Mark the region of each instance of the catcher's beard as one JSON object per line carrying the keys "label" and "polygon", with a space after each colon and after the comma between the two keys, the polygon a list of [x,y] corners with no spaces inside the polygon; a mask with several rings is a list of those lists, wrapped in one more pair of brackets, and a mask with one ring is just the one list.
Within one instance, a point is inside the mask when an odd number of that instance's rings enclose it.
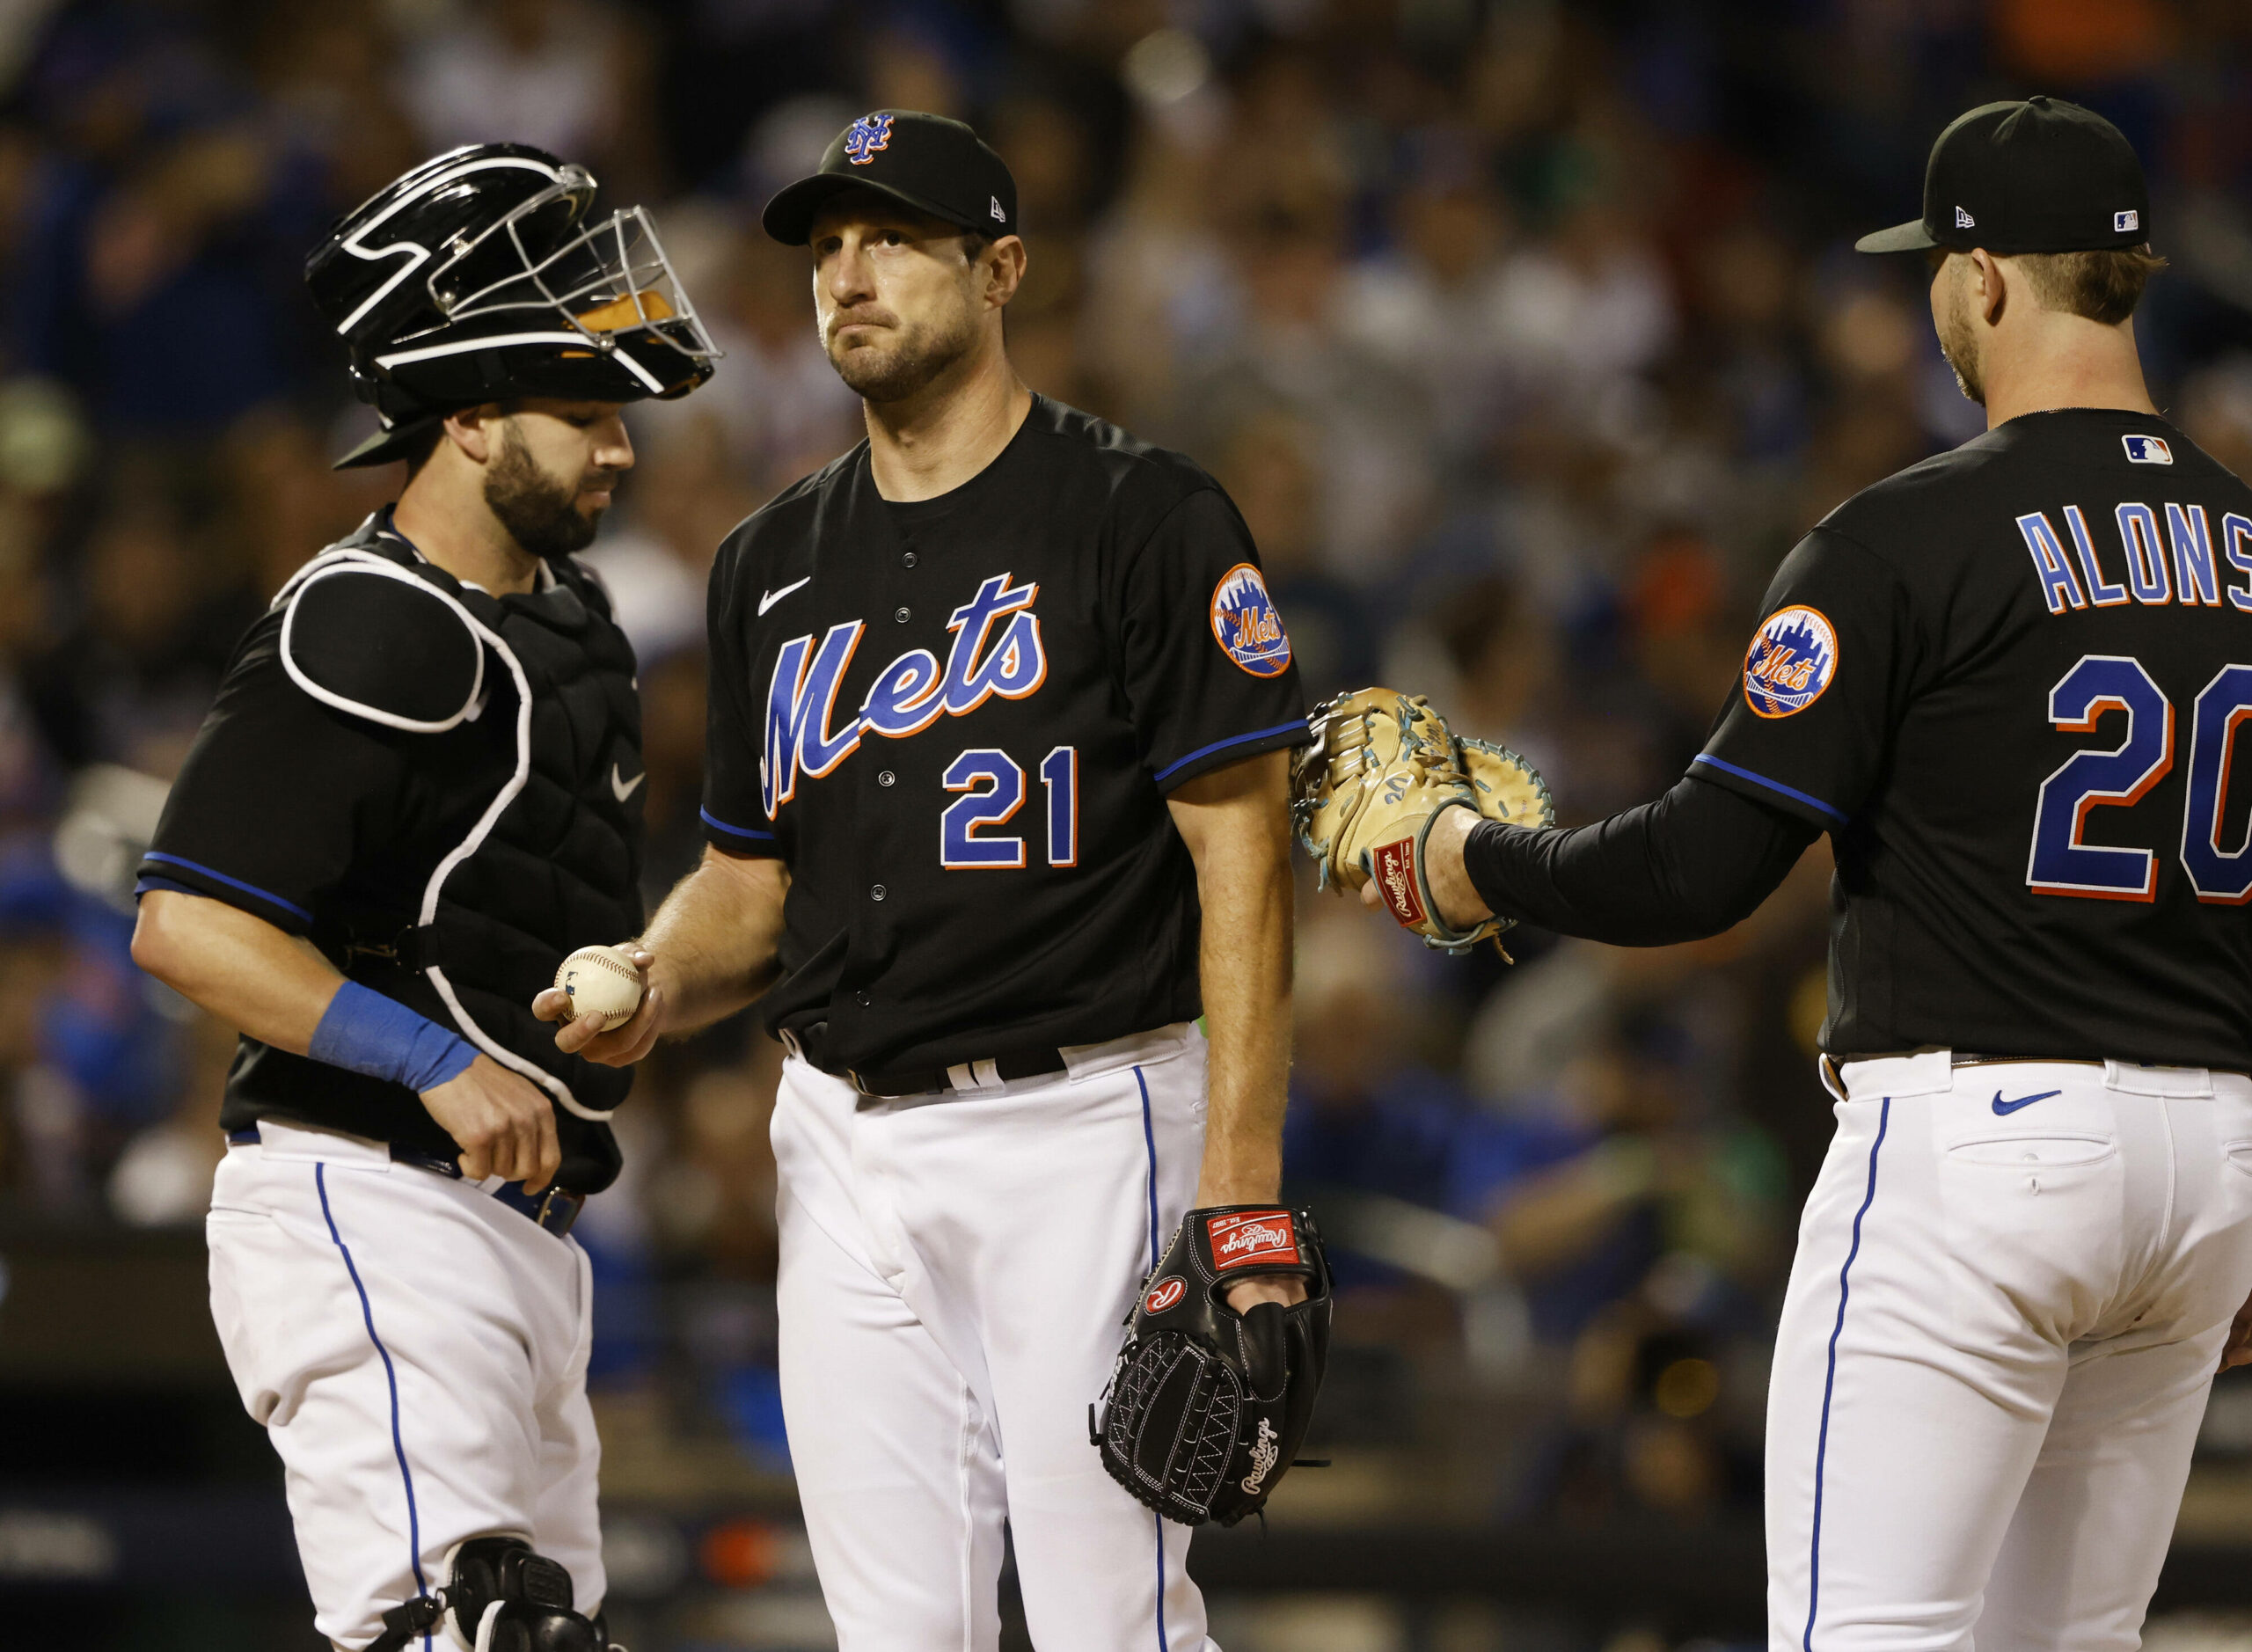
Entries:
{"label": "catcher's beard", "polygon": [[564,481],[540,467],[511,423],[501,425],[498,450],[486,469],[482,491],[487,505],[523,551],[545,559],[583,550],[595,537],[600,515],[581,511],[575,501],[581,485],[579,479]]}
{"label": "catcher's beard", "polygon": [[966,303],[938,324],[902,321],[887,333],[889,345],[866,344],[840,351],[832,341],[830,351],[832,364],[846,386],[866,400],[879,405],[908,399],[927,388],[936,378],[971,352],[977,340],[976,318]]}
{"label": "catcher's beard", "polygon": [[1979,347],[1964,282],[1959,276],[1952,277],[1937,334],[1942,354],[1955,375],[1962,394],[1971,402],[1984,407],[1985,398],[1979,362]]}

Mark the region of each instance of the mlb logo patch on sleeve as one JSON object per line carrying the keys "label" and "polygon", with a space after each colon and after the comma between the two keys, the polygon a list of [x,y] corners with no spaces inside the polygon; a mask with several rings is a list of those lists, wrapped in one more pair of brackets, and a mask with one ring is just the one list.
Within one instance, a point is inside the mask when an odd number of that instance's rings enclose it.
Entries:
{"label": "mlb logo patch on sleeve", "polygon": [[2153,436],[2130,435],[2122,437],[2128,460],[2134,463],[2153,464],[2171,464],[2172,461],[2169,447],[2164,439]]}
{"label": "mlb logo patch on sleeve", "polygon": [[1280,1210],[1214,1216],[1206,1220],[1216,1268],[1221,1272],[1254,1264],[1300,1265],[1301,1260],[1291,1220],[1287,1212]]}
{"label": "mlb logo patch on sleeve", "polygon": [[1281,620],[1257,567],[1243,562],[1228,570],[1215,588],[1210,603],[1210,622],[1217,642],[1236,665],[1254,676],[1269,677],[1280,675],[1291,664],[1291,648]]}

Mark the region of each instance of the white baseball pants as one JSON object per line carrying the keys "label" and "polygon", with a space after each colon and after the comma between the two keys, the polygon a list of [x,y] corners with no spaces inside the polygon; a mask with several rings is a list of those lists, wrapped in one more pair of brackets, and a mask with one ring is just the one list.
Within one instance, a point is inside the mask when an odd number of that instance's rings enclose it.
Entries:
{"label": "white baseball pants", "polygon": [[1205,1041],[1188,1026],[1074,1051],[1071,1072],[928,1097],[874,1100],[795,1057],[786,1061],[772,1129],[779,1173],[780,1380],[788,1436],[812,1551],[842,1652],[989,1652],[998,1644],[998,1583],[1007,1520],[1031,1636],[1041,1652],[1206,1652],[1202,1596],[1183,1570],[1189,1530],[1161,1520],[1109,1480],[1088,1436],[1087,1409],[1109,1376],[1135,1291],[1194,1197],[1205,1112]]}
{"label": "white baseball pants", "polygon": [[2252,1290],[2252,1080],[2228,1073],[2112,1064],[1993,1063],[1957,1067],[1944,1051],[1845,1064],[1838,1130],[1806,1209],[1778,1337],[1768,1409],[1766,1516],[1771,1652],[2132,1652],[2170,1539],[2206,1398],[2232,1316]]}
{"label": "white baseball pants", "polygon": [[[284,1466],[287,1494],[318,1630],[340,1647],[362,1648],[377,1635],[384,1610],[445,1584],[449,1551],[476,1535],[516,1535],[571,1572],[578,1610],[592,1615],[606,1592],[596,1503],[599,1445],[584,1390],[590,1327],[589,1266],[582,1250],[467,1184],[391,1161],[386,1146],[352,1136],[266,1121],[258,1143],[233,1145],[217,1171],[208,1227],[213,1313],[230,1367],[248,1412],[266,1427]],[[442,1630],[415,1643],[424,1652],[450,1644]]]}

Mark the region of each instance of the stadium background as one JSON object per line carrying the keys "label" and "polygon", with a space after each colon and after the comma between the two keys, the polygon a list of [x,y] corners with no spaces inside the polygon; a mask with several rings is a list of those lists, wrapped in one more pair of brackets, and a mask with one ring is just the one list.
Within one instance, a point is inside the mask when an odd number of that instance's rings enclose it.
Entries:
{"label": "stadium background", "polygon": [[[299,286],[302,255],[333,216],[426,154],[471,139],[525,139],[591,164],[612,202],[647,201],[728,358],[700,395],[632,415],[642,461],[596,551],[644,662],[654,899],[697,852],[703,573],[730,524],[857,438],[857,413],[815,343],[802,258],[756,233],[757,205],[866,107],[923,107],[971,118],[1016,171],[1031,260],[1009,341],[1030,384],[1199,457],[1248,517],[1313,694],[1379,679],[1426,690],[1464,726],[1532,754],[1574,822],[1651,796],[1680,771],[1735,676],[1751,603],[1791,540],[1854,489],[1980,428],[1931,342],[1918,263],[1855,258],[1851,235],[1913,213],[1928,141],[1962,107],[2038,89],[2089,102],[2126,129],[2153,172],[2156,245],[2172,259],[2137,325],[2161,406],[2224,462],[2252,467],[2252,8],[2226,0],[120,0],[0,4],[0,1644],[31,1648],[313,1647],[271,1456],[230,1390],[203,1307],[201,1228],[230,1034],[132,969],[128,874],[236,635],[290,569],[385,496],[397,476],[325,468],[368,425]],[[1290,1479],[1270,1530],[1200,1538],[1197,1563],[1229,1652],[1649,1652],[1758,1639],[1758,1449],[1767,1341],[1799,1201],[1829,1133],[1810,1045],[1820,1012],[1826,852],[1820,846],[1757,917],[1710,944],[1634,953],[1517,936],[1517,967],[1442,959],[1306,890],[1289,1174],[1341,1240],[1338,1353],[1320,1426],[1334,1469]],[[637,1652],[830,1645],[792,1505],[772,1369],[771,1045],[735,1027],[656,1056],[621,1122],[630,1171],[579,1226],[599,1277],[596,1365],[615,1625]],[[2218,1392],[2153,1636],[2171,1648],[2252,1641],[2251,1387]]]}

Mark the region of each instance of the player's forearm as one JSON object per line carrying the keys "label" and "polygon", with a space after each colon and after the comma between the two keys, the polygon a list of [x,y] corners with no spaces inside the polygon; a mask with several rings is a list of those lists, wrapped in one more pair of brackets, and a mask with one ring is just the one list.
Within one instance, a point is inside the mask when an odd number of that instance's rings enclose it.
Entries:
{"label": "player's forearm", "polygon": [[222,901],[159,888],[142,896],[132,947],[135,964],[226,1024],[267,1045],[300,1055],[308,1053],[317,1027],[344,978],[311,945]]}
{"label": "player's forearm", "polygon": [[778,859],[735,858],[707,847],[700,865],[676,886],[646,930],[640,944],[656,959],[648,970],[652,983],[664,996],[663,1033],[677,1035],[710,1025],[749,1005],[771,984],[777,970],[788,872]]}
{"label": "player's forearm", "polygon": [[1498,912],[1562,933],[1621,946],[1664,946],[1716,935],[1748,917],[1772,893],[1817,834],[1813,827],[1717,786],[1690,777],[1653,802],[1583,828],[1538,831],[1474,821],[1467,810],[1451,810],[1433,828],[1429,873],[1436,896],[1452,919]]}
{"label": "player's forearm", "polygon": [[1265,1202],[1278,1196],[1281,1173],[1281,1143],[1290,1053],[1293,903],[1283,754],[1273,754],[1188,784],[1174,798],[1174,813],[1196,862],[1202,921],[1200,979],[1209,1040],[1208,1118],[1196,1202],[1199,1206]]}
{"label": "player's forearm", "polygon": [[1200,973],[1210,1045],[1207,1129],[1196,1202],[1200,1206],[1268,1201],[1278,1196],[1281,1177],[1281,1144],[1290,1056],[1292,890],[1285,859],[1269,868],[1248,865],[1232,868],[1204,898]]}

